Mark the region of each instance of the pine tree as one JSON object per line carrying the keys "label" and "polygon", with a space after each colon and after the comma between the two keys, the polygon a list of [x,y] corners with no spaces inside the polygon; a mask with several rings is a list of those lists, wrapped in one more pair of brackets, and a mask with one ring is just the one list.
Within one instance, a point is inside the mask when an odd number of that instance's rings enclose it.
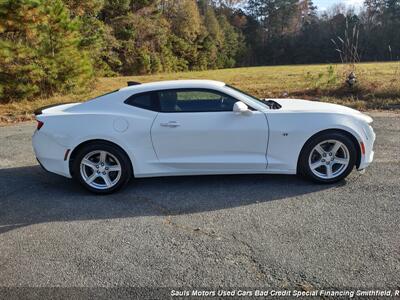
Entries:
{"label": "pine tree", "polygon": [[42,9],[40,1],[30,0],[10,1],[1,1],[0,8],[0,102],[9,101],[15,98],[29,97],[40,92],[40,82],[44,75],[39,62],[40,57],[38,51],[40,44],[40,32],[36,26],[37,22],[44,22],[46,18],[40,9]]}
{"label": "pine tree", "polygon": [[223,58],[220,61],[219,67],[224,68],[231,68],[235,66],[238,56],[244,49],[243,41],[242,37],[238,31],[231,25],[225,15],[220,15],[219,20],[220,27],[224,35],[224,41],[220,56]]}
{"label": "pine tree", "polygon": [[48,22],[39,26],[42,33],[42,41],[40,49],[40,55],[43,68],[46,74],[45,78],[43,78],[43,82],[47,90],[51,93],[58,91],[68,91],[75,88],[84,87],[93,74],[91,63],[86,52],[78,50],[78,47],[82,39],[79,32],[79,22],[71,19],[68,11],[61,0],[47,0],[44,5],[44,12],[48,17]]}
{"label": "pine tree", "polygon": [[197,69],[198,45],[201,39],[201,34],[204,29],[197,4],[191,0],[176,0],[174,1],[163,1],[162,13],[170,25],[171,29],[169,37],[170,44],[172,48],[172,52],[174,56],[179,57],[180,64],[179,65],[178,70]]}
{"label": "pine tree", "polygon": [[86,51],[89,55],[97,75],[102,76],[106,76],[114,74],[107,62],[110,51],[110,44],[106,40],[110,31],[106,24],[101,20],[99,18],[100,12],[104,4],[104,0],[90,0],[86,1],[74,0],[63,0],[70,12],[70,16],[80,23],[79,26],[82,38],[78,46],[80,50]]}
{"label": "pine tree", "polygon": [[206,63],[206,69],[212,69],[220,67],[221,61],[219,58],[219,51],[222,47],[224,42],[224,37],[214,10],[206,1],[203,5],[202,10],[204,13],[204,22],[206,30],[206,36],[203,41],[202,50],[199,58],[202,63]]}
{"label": "pine tree", "polygon": [[17,99],[68,91],[86,86],[92,76],[92,67],[86,53],[78,50],[78,46],[81,40],[79,32],[79,23],[71,19],[67,10],[61,0],[7,0],[0,3],[0,90],[2,101],[8,101],[12,99]]}

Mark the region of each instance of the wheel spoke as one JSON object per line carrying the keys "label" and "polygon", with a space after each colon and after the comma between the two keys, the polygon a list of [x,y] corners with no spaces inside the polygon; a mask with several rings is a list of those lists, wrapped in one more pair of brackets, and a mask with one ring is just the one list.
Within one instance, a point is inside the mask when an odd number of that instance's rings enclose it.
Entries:
{"label": "wheel spoke", "polygon": [[325,152],[325,150],[320,146],[322,145],[317,145],[315,148],[316,151],[322,156]]}
{"label": "wheel spoke", "polygon": [[326,174],[328,178],[331,178],[332,176],[332,166],[330,165],[326,165]]}
{"label": "wheel spoke", "polygon": [[105,151],[101,151],[100,154],[100,161],[101,163],[105,163],[106,162],[106,158],[107,154]]}
{"label": "wheel spoke", "polygon": [[310,167],[312,168],[310,169],[316,169],[321,166],[325,164],[324,163],[320,161],[319,161],[312,163]]}
{"label": "wheel spoke", "polygon": [[331,151],[332,155],[335,155],[340,148],[342,144],[341,143],[337,141],[332,147]]}
{"label": "wheel spoke", "polygon": [[116,171],[121,171],[121,167],[118,165],[110,165],[112,166],[108,166],[108,170],[109,172]]}
{"label": "wheel spoke", "polygon": [[[122,176],[122,166],[120,162],[116,156],[108,151],[98,149],[100,150],[95,150],[88,153],[83,157],[80,163],[80,171],[81,177],[87,185],[95,189],[102,190],[109,189],[116,185],[120,180]],[[109,172],[113,172],[112,174]]]}
{"label": "wheel spoke", "polygon": [[83,159],[82,162],[82,164],[89,167],[94,170],[96,169],[96,164],[91,161],[87,159]]}
{"label": "wheel spoke", "polygon": [[107,187],[111,187],[112,186],[112,182],[108,174],[104,175],[102,177]]}
{"label": "wheel spoke", "polygon": [[86,179],[86,182],[89,184],[93,182],[98,176],[97,173],[94,172],[91,176]]}
{"label": "wheel spoke", "polygon": [[334,159],[334,163],[335,163],[339,164],[344,165],[348,164],[349,160],[350,159],[342,158],[335,157]]}
{"label": "wheel spoke", "polygon": [[[331,180],[340,177],[348,168],[350,161],[351,156],[347,147],[341,140],[337,139],[329,139],[321,141],[317,144],[314,147],[309,153],[308,160],[308,167],[312,174],[320,179]],[[318,159],[318,153],[320,156]]]}

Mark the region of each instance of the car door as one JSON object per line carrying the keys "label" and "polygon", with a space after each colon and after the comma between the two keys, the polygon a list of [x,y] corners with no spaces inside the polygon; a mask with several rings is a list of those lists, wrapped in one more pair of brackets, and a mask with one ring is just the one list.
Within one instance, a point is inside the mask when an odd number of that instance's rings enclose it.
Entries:
{"label": "car door", "polygon": [[253,110],[248,113],[236,113],[232,111],[234,103],[238,101],[232,97],[218,91],[206,89],[177,89],[158,91],[160,111],[152,125],[151,133],[154,149],[158,157],[160,164],[172,172],[191,173],[224,173],[247,172],[263,172],[266,168],[266,152],[268,136],[268,126],[265,115],[261,112]]}

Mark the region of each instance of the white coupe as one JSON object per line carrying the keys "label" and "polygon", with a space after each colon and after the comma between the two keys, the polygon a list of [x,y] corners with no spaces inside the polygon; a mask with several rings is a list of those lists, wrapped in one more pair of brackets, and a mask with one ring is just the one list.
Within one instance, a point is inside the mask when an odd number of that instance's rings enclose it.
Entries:
{"label": "white coupe", "polygon": [[36,110],[37,128],[33,136],[33,147],[39,163],[48,171],[76,179],[90,191],[103,194],[113,192],[121,188],[133,177],[217,174],[247,174],[251,173],[274,174],[299,174],[319,183],[332,183],[344,179],[353,169],[363,170],[372,162],[375,135],[371,126],[372,118],[353,109],[338,105],[312,101],[289,99],[259,99],[222,82],[203,80],[177,80],[142,84],[131,82],[129,86],[82,103],[64,104]]}

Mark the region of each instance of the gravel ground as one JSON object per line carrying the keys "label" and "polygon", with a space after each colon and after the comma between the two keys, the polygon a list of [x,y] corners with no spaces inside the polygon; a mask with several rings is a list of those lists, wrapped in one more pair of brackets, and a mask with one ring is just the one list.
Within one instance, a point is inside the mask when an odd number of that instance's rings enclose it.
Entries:
{"label": "gravel ground", "polygon": [[50,287],[113,287],[117,286],[168,287],[292,287],[307,289],[328,287],[345,288],[400,287],[400,114],[386,113],[371,113],[374,118],[374,126],[377,136],[375,160],[364,175],[354,171],[346,181],[335,185],[316,185],[293,176],[242,175],[238,176],[204,176],[137,179],[120,193],[108,196],[95,196],[88,193],[71,180],[44,172],[36,163],[30,143],[35,124],[31,122],[0,128],[0,286]]}

